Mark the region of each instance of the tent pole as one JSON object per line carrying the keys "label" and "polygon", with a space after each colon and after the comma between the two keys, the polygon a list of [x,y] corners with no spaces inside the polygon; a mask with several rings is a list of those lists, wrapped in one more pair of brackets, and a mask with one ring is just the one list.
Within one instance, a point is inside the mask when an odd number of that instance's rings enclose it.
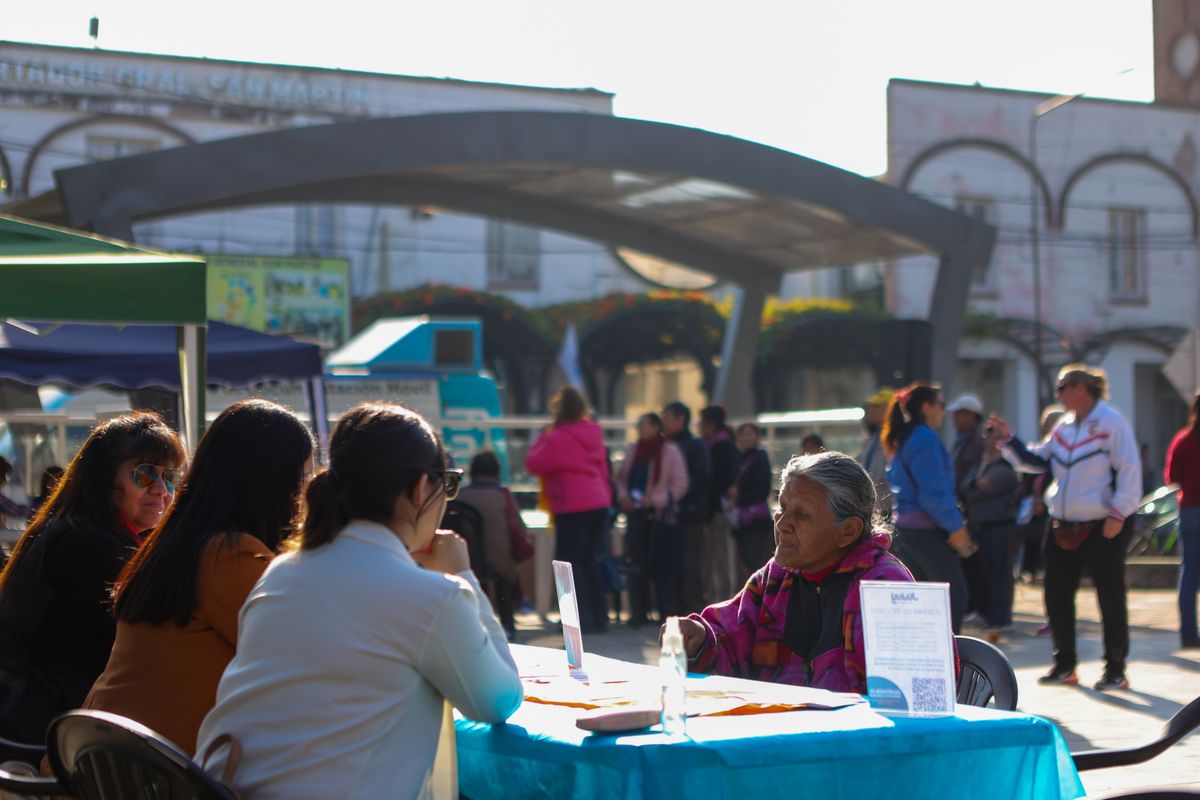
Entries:
{"label": "tent pole", "polygon": [[191,324],[177,327],[177,346],[180,362],[181,394],[183,402],[184,418],[182,422],[187,447],[193,452],[203,434],[205,425],[205,405],[204,388],[206,383],[205,372],[205,332],[203,326]]}
{"label": "tent pole", "polygon": [[317,440],[318,450],[317,460],[320,465],[327,462],[325,455],[327,451],[329,434],[328,417],[328,411],[323,378],[319,376],[307,380],[309,410],[314,432]]}

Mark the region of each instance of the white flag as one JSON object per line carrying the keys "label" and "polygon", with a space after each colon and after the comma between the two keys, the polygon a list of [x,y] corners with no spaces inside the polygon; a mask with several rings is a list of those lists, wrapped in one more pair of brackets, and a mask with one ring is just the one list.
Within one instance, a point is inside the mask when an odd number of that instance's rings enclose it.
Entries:
{"label": "white flag", "polygon": [[558,365],[569,383],[580,392],[584,392],[584,388],[580,361],[579,344],[574,323],[569,323],[565,335],[557,360]]}

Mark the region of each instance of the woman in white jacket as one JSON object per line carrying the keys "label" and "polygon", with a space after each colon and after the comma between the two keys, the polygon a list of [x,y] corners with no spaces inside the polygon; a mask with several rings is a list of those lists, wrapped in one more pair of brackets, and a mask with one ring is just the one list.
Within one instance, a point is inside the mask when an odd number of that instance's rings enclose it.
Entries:
{"label": "woman in white jacket", "polygon": [[330,467],[313,478],[306,491],[306,509],[297,549],[275,560],[249,594],[240,614],[237,652],[219,684],[215,706],[201,725],[198,747],[209,772],[223,773],[232,748],[212,743],[229,733],[243,750],[232,782],[249,798],[412,798],[431,793],[434,760],[447,701],[472,719],[498,723],[513,713],[522,700],[521,684],[504,635],[469,565],[466,545],[457,535],[437,531],[447,501],[456,495],[462,471],[446,469],[446,455],[436,433],[420,415],[394,404],[356,406],[341,419],[330,440]]}
{"label": "woman in white jacket", "polygon": [[660,416],[649,412],[638,419],[638,441],[629,446],[617,473],[616,488],[618,504],[626,515],[625,566],[630,581],[630,623],[634,628],[646,623],[649,608],[650,578],[654,577],[655,591],[661,619],[678,612],[678,577],[684,556],[679,528],[674,519],[675,505],[688,490],[688,476],[686,462],[680,448],[665,437]]}

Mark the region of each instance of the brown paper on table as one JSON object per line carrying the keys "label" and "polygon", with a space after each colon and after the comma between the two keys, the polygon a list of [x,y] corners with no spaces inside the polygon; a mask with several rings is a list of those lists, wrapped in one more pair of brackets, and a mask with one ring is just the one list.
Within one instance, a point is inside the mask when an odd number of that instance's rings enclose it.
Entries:
{"label": "brown paper on table", "polygon": [[[689,686],[687,696],[687,716],[728,716],[786,712],[802,710],[829,710],[863,702],[861,696],[820,691],[820,699],[802,699],[801,694],[812,691],[802,687],[775,685],[763,689],[744,687],[724,689]],[[624,680],[581,681],[570,676],[523,676],[525,701],[584,710],[653,707],[660,706],[660,687]],[[713,679],[689,680],[691,684],[711,683]]]}

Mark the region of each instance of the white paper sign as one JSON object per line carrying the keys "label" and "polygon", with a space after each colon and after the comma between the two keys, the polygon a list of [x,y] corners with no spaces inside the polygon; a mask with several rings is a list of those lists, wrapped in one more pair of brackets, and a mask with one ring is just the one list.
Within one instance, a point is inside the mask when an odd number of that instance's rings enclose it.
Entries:
{"label": "white paper sign", "polygon": [[925,715],[954,714],[956,698],[948,583],[864,581],[860,583],[868,694],[872,706],[879,709]]}
{"label": "white paper sign", "polygon": [[578,670],[583,670],[583,648],[579,614],[571,563],[557,560],[552,562],[558,597],[558,604],[568,662],[569,667]]}

